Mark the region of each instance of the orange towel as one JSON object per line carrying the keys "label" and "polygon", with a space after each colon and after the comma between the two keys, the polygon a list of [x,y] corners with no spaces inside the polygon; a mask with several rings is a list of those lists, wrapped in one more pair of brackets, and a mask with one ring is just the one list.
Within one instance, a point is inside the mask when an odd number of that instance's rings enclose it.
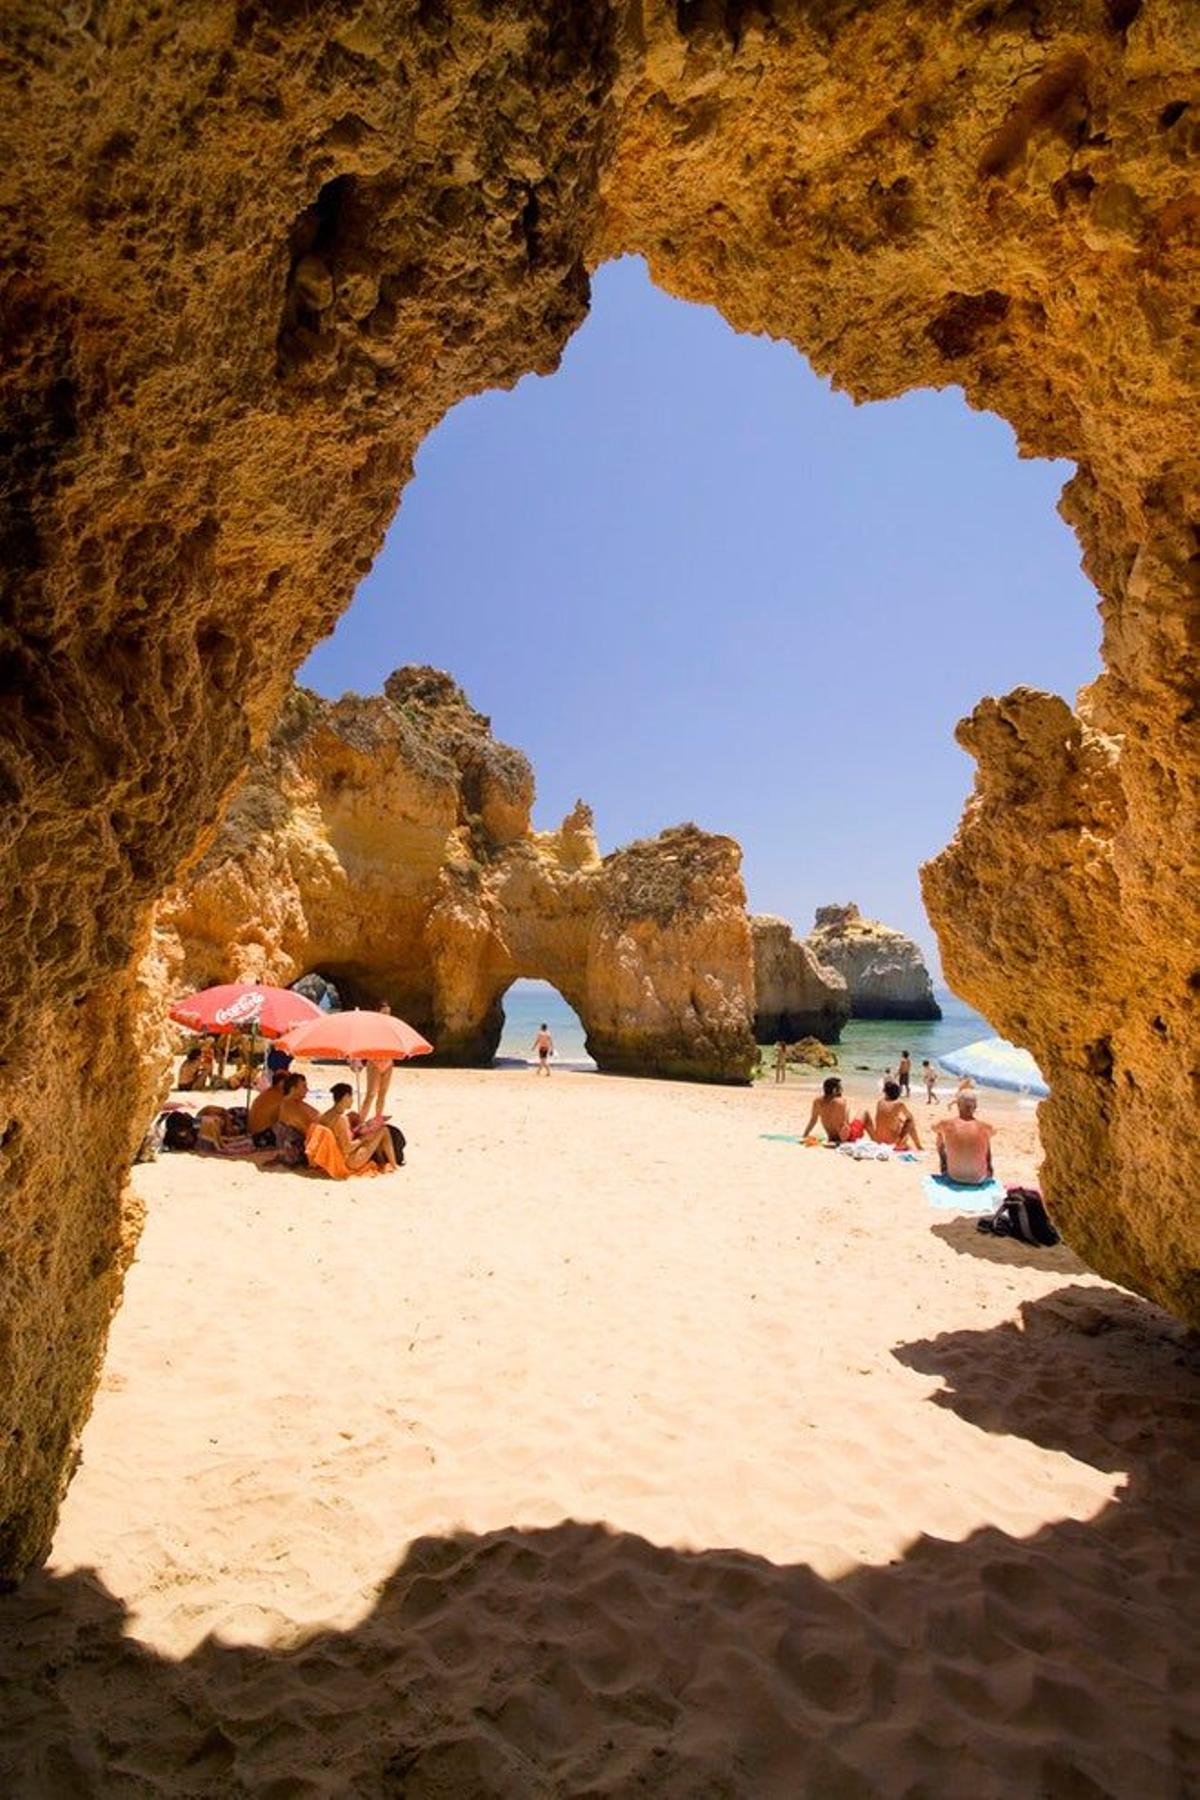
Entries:
{"label": "orange towel", "polygon": [[360,1168],[352,1169],[347,1165],[344,1155],[332,1130],[320,1123],[314,1123],[309,1127],[305,1140],[305,1153],[309,1164],[335,1179],[343,1180],[352,1176],[375,1175],[379,1172],[375,1164],[370,1161]]}

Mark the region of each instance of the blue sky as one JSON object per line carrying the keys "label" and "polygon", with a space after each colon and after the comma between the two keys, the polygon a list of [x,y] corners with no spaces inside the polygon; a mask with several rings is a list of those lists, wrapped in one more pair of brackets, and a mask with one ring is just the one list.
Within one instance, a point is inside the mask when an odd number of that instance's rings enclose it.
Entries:
{"label": "blue sky", "polygon": [[751,908],[786,915],[804,932],[818,903],[844,899],[934,945],[919,897],[917,866],[953,834],[974,766],[953,741],[953,725],[982,696],[1025,683],[1071,696],[1098,668],[1096,596],[1079,569],[1077,541],[1053,510],[1070,464],[1020,461],[1007,424],[969,410],[955,389],[860,408],[828,387],[790,346],[735,334],[714,311],[678,302],[652,288],[641,261],[627,259],[596,274],[591,315],[566,349],[559,373],[461,403],[426,441],[383,551],[334,634],[311,655],[299,678],[325,695],[377,692],[390,669],[412,661],[449,669],[503,739],[526,750],[537,774],[536,824],[555,825],[579,795],[593,804],[602,850],[687,819],[740,840]]}

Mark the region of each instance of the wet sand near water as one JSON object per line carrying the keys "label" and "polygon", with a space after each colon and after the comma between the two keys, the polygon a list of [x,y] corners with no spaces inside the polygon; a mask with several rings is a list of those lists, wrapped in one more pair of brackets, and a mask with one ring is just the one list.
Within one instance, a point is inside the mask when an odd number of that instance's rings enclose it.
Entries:
{"label": "wet sand near water", "polygon": [[[580,1075],[399,1070],[391,1108],[411,1140],[407,1169],[348,1184],[188,1156],[165,1156],[134,1174],[149,1217],[49,1566],[0,1603],[0,1791],[19,1800],[64,1795],[842,1795],[1190,1795],[1200,1772],[1200,1635],[1196,1624],[1200,1366],[1176,1322],[1087,1272],[1066,1246],[1046,1253],[981,1238],[971,1220],[923,1204],[919,1165],[865,1163],[761,1136],[799,1131],[808,1106],[797,1086],[728,1090]],[[1036,1168],[1036,1115],[986,1095],[1001,1179],[1028,1180]]]}

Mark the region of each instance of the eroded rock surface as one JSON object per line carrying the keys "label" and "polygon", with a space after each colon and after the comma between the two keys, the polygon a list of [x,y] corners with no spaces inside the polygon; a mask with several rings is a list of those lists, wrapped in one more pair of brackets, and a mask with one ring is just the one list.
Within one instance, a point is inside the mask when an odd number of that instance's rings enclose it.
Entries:
{"label": "eroded rock surface", "polygon": [[[1039,0],[1035,6],[785,5],[441,5],[422,0],[313,0],[303,9],[199,0],[185,9],[20,6],[4,11],[0,412],[4,442],[0,856],[8,905],[0,948],[0,1183],[3,1189],[0,1568],[15,1573],[45,1549],[132,1239],[121,1175],[141,1117],[131,1049],[145,1029],[134,978],[153,904],[210,836],[232,785],[278,712],[291,672],[344,606],[378,546],[422,435],[458,398],[553,366],[587,305],[587,270],[619,252],[641,251],[665,289],[719,306],[735,328],[788,338],[860,400],[953,383],[1012,422],[1022,451],[1076,461],[1063,505],[1102,597],[1105,673],[1065,723],[1066,741],[1110,746],[1111,825],[1079,825],[1080,853],[1053,863],[980,803],[928,891],[956,988],[1036,1051],[1056,1091],[1050,1196],[1095,1264],[1197,1318],[1191,1188],[1178,1166],[1164,1180],[1153,1145],[1193,1069],[1197,455],[1194,402],[1198,15],[1192,0]],[[1044,959],[1003,966],[988,939],[992,839],[1017,891],[1031,895]],[[1002,729],[980,757],[990,789],[1015,788],[1023,808],[1062,794],[1079,814],[1078,781],[1031,767],[1025,738]],[[1137,976],[1107,988],[1115,943]],[[1091,1150],[1098,1119],[1117,1172]],[[1170,1217],[1169,1249],[1144,1226]]]}
{"label": "eroded rock surface", "polygon": [[777,916],[751,915],[755,970],[755,1038],[758,1043],[790,1042],[803,1037],[813,1037],[824,1043],[836,1043],[850,1012],[850,1001],[845,978],[835,970],[820,963],[814,950],[806,943],[797,939],[789,922]]}
{"label": "eroded rock surface", "polygon": [[813,932],[803,941],[813,955],[841,976],[847,986],[851,1016],[861,1019],[934,1020],[941,1018],[941,1009],[934,998],[931,979],[918,945],[906,935],[879,922],[863,918],[856,904],[818,907]]}
{"label": "eroded rock surface", "polygon": [[958,730],[959,741],[978,761],[975,789],[954,842],[922,872],[927,905],[938,919],[946,978],[1011,1039],[1029,1048],[1051,1084],[1051,1097],[1040,1106],[1045,1184],[1064,1235],[1089,1260],[1119,1281],[1157,1295],[1187,1317],[1200,1319],[1200,1272],[1195,1220],[1177,1198],[1200,1184],[1200,1148],[1192,1122],[1196,1113],[1195,940],[1152,939],[1153,921],[1169,931],[1174,880],[1189,867],[1163,868],[1163,908],[1144,911],[1136,954],[1124,935],[1125,903],[1122,877],[1131,831],[1120,743],[1083,722],[1057,697],[1021,688],[1003,699],[983,701]]}
{"label": "eroded rock surface", "polygon": [[153,954],[174,992],[222,979],[260,979],[286,985],[314,972],[334,982],[344,1005],[388,1003],[434,1042],[440,1061],[490,1062],[501,1034],[503,994],[517,976],[543,978],[555,985],[582,1018],[590,1052],[602,1069],[745,1082],[751,1065],[752,951],[737,844],[685,825],[601,858],[589,809],[579,802],[557,832],[534,832],[530,822],[534,775],[524,755],[500,743],[449,677],[432,669],[406,668],[388,677],[381,697],[326,701],[294,689],[263,756],[234,800],[216,843],[159,911]]}

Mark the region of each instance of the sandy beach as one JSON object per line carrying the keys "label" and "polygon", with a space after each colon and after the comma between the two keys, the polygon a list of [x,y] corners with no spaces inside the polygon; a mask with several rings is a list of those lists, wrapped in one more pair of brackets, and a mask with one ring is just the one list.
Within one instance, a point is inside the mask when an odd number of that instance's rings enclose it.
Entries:
{"label": "sandy beach", "polygon": [[[1087,1272],[1074,1255],[984,1240],[971,1218],[928,1208],[915,1164],[864,1164],[762,1135],[799,1131],[814,1081],[736,1091],[584,1075],[426,1071],[397,1073],[391,1107],[410,1138],[409,1165],[394,1176],[348,1183],[169,1154],[134,1173],[149,1217],[49,1566],[0,1603],[0,1791],[19,1800],[75,1795],[434,1796],[1190,1796],[1200,1789],[1200,1645],[1196,1621],[1200,1361],[1176,1321]],[[1029,1181],[1038,1164],[1035,1113],[985,1092],[1001,1180]]]}

